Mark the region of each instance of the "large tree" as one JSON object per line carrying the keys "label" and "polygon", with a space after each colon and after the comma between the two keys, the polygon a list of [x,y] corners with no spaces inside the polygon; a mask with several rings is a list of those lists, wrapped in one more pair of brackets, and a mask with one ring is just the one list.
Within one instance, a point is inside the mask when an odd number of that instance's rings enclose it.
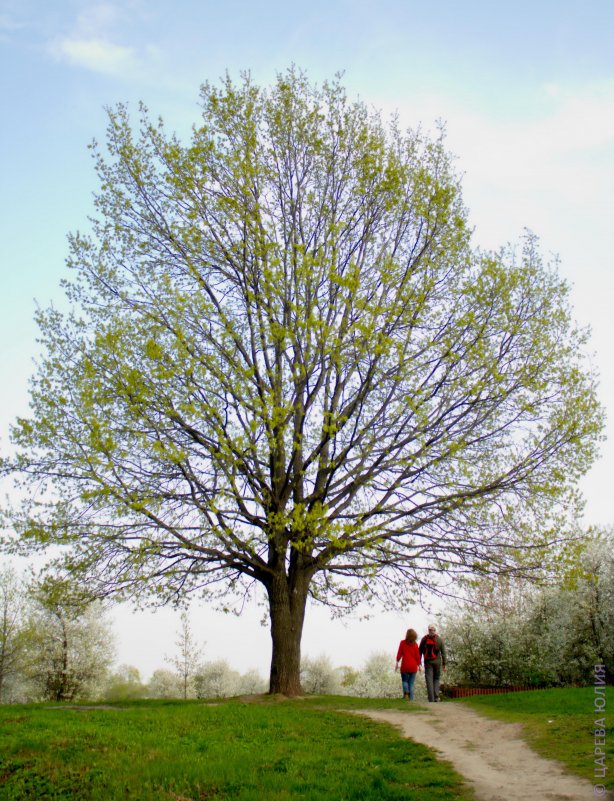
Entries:
{"label": "large tree", "polygon": [[9,466],[48,488],[15,524],[26,542],[60,542],[68,548],[67,564],[97,592],[150,593],[161,601],[192,591],[240,593],[261,584],[268,600],[272,641],[270,691],[300,692],[300,644],[307,597],[341,608],[373,595],[398,604],[465,572],[512,570],[552,534],[555,515],[573,502],[575,482],[593,460],[601,423],[592,377],[582,356],[585,334],[573,326],[565,283],[540,258],[534,237],[527,236],[520,252],[483,253],[473,249],[458,182],[442,140],[407,131],[347,97],[338,80],[319,88],[291,69],[265,91],[249,79],[202,88],[202,116],[187,144],[150,120],[144,108],[136,131],[124,106],[109,111],[107,148],[94,148],[100,184],[91,234],[71,236],[67,295],[72,310],[39,312],[44,355],[32,383],[32,419],[20,420],[13,434],[21,456]]}

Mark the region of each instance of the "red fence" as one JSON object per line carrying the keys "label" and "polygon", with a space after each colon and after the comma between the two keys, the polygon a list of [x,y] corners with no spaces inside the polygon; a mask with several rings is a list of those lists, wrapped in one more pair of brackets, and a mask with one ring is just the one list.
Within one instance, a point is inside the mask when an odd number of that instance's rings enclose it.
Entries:
{"label": "red fence", "polygon": [[505,693],[542,689],[542,687],[531,685],[513,685],[502,687],[450,687],[442,688],[443,694],[451,698],[458,698],[476,695]]}

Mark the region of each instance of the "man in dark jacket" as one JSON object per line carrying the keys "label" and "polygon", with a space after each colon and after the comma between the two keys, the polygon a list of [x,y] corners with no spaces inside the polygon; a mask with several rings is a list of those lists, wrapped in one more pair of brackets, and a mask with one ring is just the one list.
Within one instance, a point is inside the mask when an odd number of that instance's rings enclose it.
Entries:
{"label": "man in dark jacket", "polygon": [[441,669],[446,670],[446,652],[444,643],[436,631],[436,627],[432,624],[428,626],[428,632],[422,639],[420,643],[419,649],[423,659],[425,679],[427,688],[428,702],[438,702],[440,699],[440,683]]}

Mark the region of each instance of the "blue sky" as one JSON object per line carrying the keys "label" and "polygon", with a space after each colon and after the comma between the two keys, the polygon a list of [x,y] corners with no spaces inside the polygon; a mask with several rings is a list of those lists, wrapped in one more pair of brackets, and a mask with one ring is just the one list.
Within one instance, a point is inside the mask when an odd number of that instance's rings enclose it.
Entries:
{"label": "blue sky", "polygon": [[[447,121],[449,148],[456,154],[477,243],[490,248],[518,239],[525,225],[541,236],[544,252],[560,254],[561,271],[574,287],[572,298],[579,323],[592,325],[594,360],[601,374],[601,399],[614,417],[614,362],[609,354],[614,338],[614,276],[612,222],[614,215],[614,5],[610,0],[500,3],[483,0],[429,3],[412,0],[317,0],[307,5],[282,2],[125,0],[121,3],[78,0],[0,0],[0,273],[2,280],[0,298],[0,448],[4,448],[10,420],[27,409],[27,379],[36,353],[34,304],[61,303],[67,232],[86,228],[96,182],[87,146],[93,138],[104,139],[105,106],[142,100],[172,128],[184,133],[197,118],[198,89],[201,82],[249,68],[258,81],[266,83],[293,61],[318,82],[343,70],[348,91],[389,112],[397,108],[405,124],[431,126],[438,117]],[[582,485],[587,498],[586,523],[614,524],[609,502],[614,464],[614,441],[604,443],[602,459]],[[307,653],[319,638],[307,623]],[[407,616],[390,618],[401,634]],[[380,623],[372,637],[388,637]],[[339,628],[333,639],[343,641]]]}

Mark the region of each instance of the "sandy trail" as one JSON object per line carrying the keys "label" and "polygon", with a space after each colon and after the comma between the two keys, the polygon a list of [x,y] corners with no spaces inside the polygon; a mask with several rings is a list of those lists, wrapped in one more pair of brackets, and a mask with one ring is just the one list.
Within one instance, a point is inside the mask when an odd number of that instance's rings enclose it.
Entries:
{"label": "sandy trail", "polygon": [[521,724],[512,724],[486,718],[459,704],[444,703],[425,706],[423,713],[409,714],[397,711],[369,710],[360,713],[377,720],[385,721],[400,727],[405,736],[435,749],[465,777],[480,801],[586,801],[597,798],[592,783],[564,772],[559,763],[539,757],[520,737]]}

